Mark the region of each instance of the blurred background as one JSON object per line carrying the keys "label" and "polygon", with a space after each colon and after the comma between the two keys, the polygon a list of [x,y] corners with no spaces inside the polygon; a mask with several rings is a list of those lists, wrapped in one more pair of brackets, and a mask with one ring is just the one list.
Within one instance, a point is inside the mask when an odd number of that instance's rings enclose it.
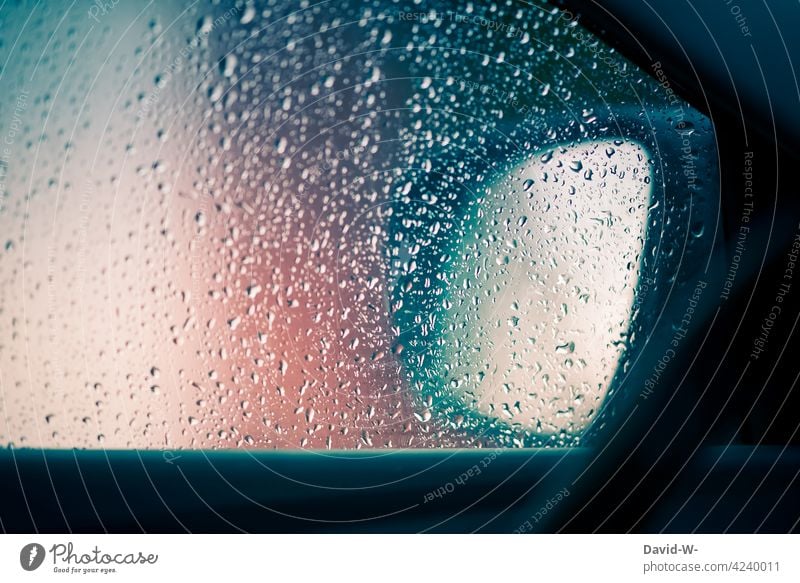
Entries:
{"label": "blurred background", "polygon": [[427,530],[516,532],[666,530],[784,531],[797,529],[798,428],[794,329],[800,312],[794,282],[800,235],[794,168],[800,134],[794,40],[787,30],[800,19],[796,5],[672,2],[248,2],[135,2],[94,0],[64,6],[26,1],[0,7],[0,386],[3,504],[0,520],[7,530]]}
{"label": "blurred background", "polygon": [[[4,166],[2,292],[3,443],[19,446],[118,448],[200,447],[317,448],[575,445],[621,380],[614,376],[634,351],[633,336],[651,334],[650,315],[638,319],[647,298],[670,293],[677,261],[708,250],[704,221],[714,221],[715,140],[707,119],[563,13],[545,4],[525,11],[444,4],[418,8],[397,5],[138,3],[77,3],[68,9],[21,3],[4,11],[2,130],[8,155]],[[676,171],[684,148],[691,153],[691,177]],[[651,284],[635,298],[642,270]],[[683,241],[686,228],[699,243]]]}

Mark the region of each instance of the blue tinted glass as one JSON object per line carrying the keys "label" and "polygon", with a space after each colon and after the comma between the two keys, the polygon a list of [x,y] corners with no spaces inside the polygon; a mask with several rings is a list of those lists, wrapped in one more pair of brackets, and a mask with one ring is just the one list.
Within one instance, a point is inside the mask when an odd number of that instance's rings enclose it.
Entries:
{"label": "blue tinted glass", "polygon": [[576,445],[621,398],[627,368],[648,336],[680,269],[708,248],[717,160],[710,122],[674,95],[668,79],[640,70],[556,9],[523,3],[477,4],[358,2],[276,3],[77,3],[70,7],[23,2],[4,13],[0,54],[4,92],[0,104],[2,150],[0,206],[0,366],[4,412],[0,444],[69,447],[367,448]]}

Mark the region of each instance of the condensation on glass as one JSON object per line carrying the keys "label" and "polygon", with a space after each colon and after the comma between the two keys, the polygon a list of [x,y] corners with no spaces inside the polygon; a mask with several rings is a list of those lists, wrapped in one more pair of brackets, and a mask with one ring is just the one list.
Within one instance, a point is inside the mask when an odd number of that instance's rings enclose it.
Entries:
{"label": "condensation on glass", "polygon": [[[0,107],[0,443],[12,446],[119,448],[328,448],[562,446],[578,445],[623,378],[632,342],[647,324],[640,282],[646,275],[651,300],[671,281],[671,266],[703,239],[702,211],[714,161],[710,122],[557,10],[521,2],[429,4],[378,2],[278,2],[155,4],[78,2],[71,6],[25,2],[0,10],[0,76],[4,90]],[[682,171],[685,142],[690,141],[694,178]]]}

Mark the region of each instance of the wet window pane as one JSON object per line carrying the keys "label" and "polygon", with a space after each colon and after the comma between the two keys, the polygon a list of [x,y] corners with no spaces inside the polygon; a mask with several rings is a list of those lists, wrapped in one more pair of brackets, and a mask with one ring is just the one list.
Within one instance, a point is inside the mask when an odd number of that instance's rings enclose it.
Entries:
{"label": "wet window pane", "polygon": [[575,446],[614,399],[622,398],[626,364],[651,325],[661,293],[673,283],[679,261],[689,261],[708,243],[703,234],[717,160],[709,120],[558,10],[524,3],[410,4],[383,2],[278,2],[167,3],[79,2],[70,7],[25,2],[2,10],[0,126],[0,443],[21,447],[359,448]]}

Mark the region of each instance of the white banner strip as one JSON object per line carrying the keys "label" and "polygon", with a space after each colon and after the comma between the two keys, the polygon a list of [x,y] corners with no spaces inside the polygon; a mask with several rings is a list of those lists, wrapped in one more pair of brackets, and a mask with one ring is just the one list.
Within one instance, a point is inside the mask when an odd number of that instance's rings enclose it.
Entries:
{"label": "white banner strip", "polygon": [[0,536],[0,581],[98,580],[119,582],[164,581],[178,580],[195,582],[280,581],[324,581],[328,583],[438,581],[530,581],[535,580],[584,581],[726,581],[735,580],[800,582],[799,538],[789,535],[426,535],[8,535]]}

